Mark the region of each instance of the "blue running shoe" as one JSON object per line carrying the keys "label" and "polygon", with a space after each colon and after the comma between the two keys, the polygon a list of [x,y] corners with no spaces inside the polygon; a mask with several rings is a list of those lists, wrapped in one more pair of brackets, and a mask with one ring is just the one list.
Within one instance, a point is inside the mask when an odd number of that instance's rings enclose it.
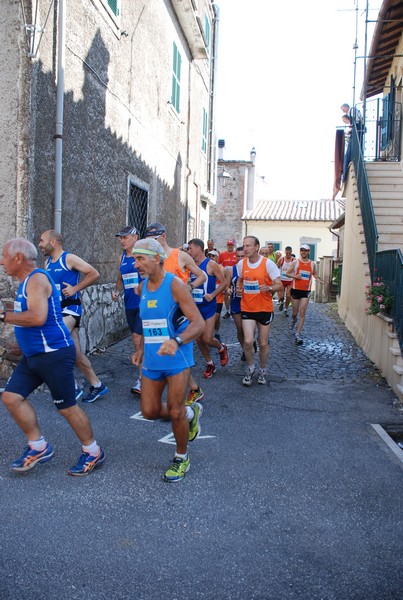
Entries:
{"label": "blue running shoe", "polygon": [[88,403],[92,403],[100,397],[104,395],[109,391],[107,387],[102,383],[100,387],[98,387],[90,386],[90,389],[88,394],[83,399],[82,397],[82,402]]}
{"label": "blue running shoe", "polygon": [[11,466],[13,470],[20,472],[26,471],[34,467],[39,463],[46,462],[53,458],[54,454],[54,450],[51,444],[47,443],[45,449],[41,451],[37,451],[30,448],[30,446],[27,446],[23,454],[20,458],[13,462]]}
{"label": "blue running shoe", "polygon": [[74,476],[85,476],[90,474],[96,467],[101,465],[105,460],[106,457],[104,452],[101,447],[97,456],[93,456],[88,453],[84,452],[81,455],[76,465],[75,465],[68,470],[68,474]]}

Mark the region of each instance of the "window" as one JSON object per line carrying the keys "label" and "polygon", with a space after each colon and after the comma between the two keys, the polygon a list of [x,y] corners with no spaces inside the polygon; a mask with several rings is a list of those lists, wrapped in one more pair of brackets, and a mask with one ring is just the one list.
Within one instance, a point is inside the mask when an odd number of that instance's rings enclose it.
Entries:
{"label": "window", "polygon": [[172,84],[172,89],[171,102],[177,113],[181,112],[180,111],[180,89],[181,67],[181,56],[174,41],[173,46],[173,61]]}
{"label": "window", "polygon": [[119,0],[107,0],[108,5],[112,11],[115,16],[118,16],[119,14]]}
{"label": "window", "polygon": [[138,230],[140,234],[140,239],[144,236],[147,224],[148,198],[148,191],[137,185],[131,180],[129,180],[129,193],[128,216],[127,222]]}
{"label": "window", "polygon": [[204,30],[205,36],[207,54],[208,59],[210,56],[210,51],[211,31],[211,27],[210,22],[207,16],[205,18],[205,26]]}
{"label": "window", "polygon": [[203,113],[202,134],[202,144],[201,148],[203,153],[206,153],[207,147],[208,124],[208,116],[207,112],[204,107],[203,109]]}

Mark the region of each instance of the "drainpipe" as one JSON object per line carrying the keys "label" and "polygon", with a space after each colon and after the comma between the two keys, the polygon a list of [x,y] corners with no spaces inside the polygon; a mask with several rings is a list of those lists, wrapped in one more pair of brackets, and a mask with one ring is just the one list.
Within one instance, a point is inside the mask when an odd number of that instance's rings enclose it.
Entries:
{"label": "drainpipe", "polygon": [[216,161],[213,152],[215,153],[215,130],[214,126],[215,118],[215,113],[216,95],[215,91],[217,76],[217,62],[218,40],[220,13],[220,9],[214,2],[212,6],[214,13],[213,26],[212,31],[211,60],[210,83],[209,119],[209,135],[208,166],[208,193],[215,195],[216,171]]}
{"label": "drainpipe", "polygon": [[58,31],[57,65],[56,98],[56,114],[55,133],[54,137],[55,141],[55,180],[54,203],[54,229],[61,233],[62,225],[62,169],[63,147],[63,123],[64,101],[64,82],[65,60],[66,26],[66,0],[59,0]]}

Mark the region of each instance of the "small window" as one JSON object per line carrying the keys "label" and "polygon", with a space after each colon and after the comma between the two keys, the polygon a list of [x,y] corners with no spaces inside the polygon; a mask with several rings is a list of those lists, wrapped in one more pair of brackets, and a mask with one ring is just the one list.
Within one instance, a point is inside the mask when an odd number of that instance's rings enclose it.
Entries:
{"label": "small window", "polygon": [[120,12],[119,10],[119,6],[120,0],[107,0],[109,6],[115,16],[119,16]]}
{"label": "small window", "polygon": [[173,60],[172,83],[172,89],[171,102],[177,113],[181,112],[180,111],[180,91],[181,69],[181,56],[175,42],[173,44]]}
{"label": "small window", "polygon": [[148,202],[148,191],[139,186],[133,181],[129,179],[129,190],[128,207],[127,224],[135,226],[139,232],[140,237],[144,237],[147,224]]}
{"label": "small window", "polygon": [[203,113],[202,134],[202,152],[206,154],[207,148],[208,126],[208,114],[204,107],[203,109]]}

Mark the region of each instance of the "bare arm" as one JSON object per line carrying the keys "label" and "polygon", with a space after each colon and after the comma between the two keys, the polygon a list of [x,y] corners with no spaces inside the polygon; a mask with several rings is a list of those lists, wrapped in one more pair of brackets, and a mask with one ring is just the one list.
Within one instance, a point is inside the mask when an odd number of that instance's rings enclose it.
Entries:
{"label": "bare arm", "polygon": [[209,274],[214,276],[219,284],[213,292],[204,295],[204,297],[209,303],[213,299],[219,294],[223,292],[228,286],[228,284],[222,269],[220,268],[218,264],[211,260],[210,260],[207,266],[207,271],[208,269]]}
{"label": "bare arm", "polygon": [[299,274],[296,275],[295,273],[295,269],[297,264],[297,262],[295,259],[291,264],[286,273],[286,276],[295,279],[301,279],[301,275]]}
{"label": "bare arm", "polygon": [[36,273],[30,277],[26,287],[27,295],[27,310],[23,312],[6,312],[5,322],[11,324],[26,327],[42,326],[46,322],[48,314],[48,299],[52,292],[52,287],[46,275],[40,273]]}
{"label": "bare arm", "polygon": [[[117,302],[120,293],[123,289],[123,281],[122,276],[120,271],[119,269],[117,280],[115,285],[115,289],[112,293],[112,299]],[[118,259],[118,269],[120,265],[120,259]]]}
{"label": "bare arm", "polygon": [[79,271],[84,277],[80,280],[76,286],[72,286],[63,282],[66,287],[61,291],[64,297],[68,298],[80,291],[91,285],[98,280],[100,275],[98,271],[88,263],[79,257],[73,254],[67,254],[66,263],[69,268]]}
{"label": "bare arm", "polygon": [[198,267],[195,262],[193,258],[186,252],[180,250],[178,260],[179,258],[179,264],[182,269],[186,269],[194,274],[196,278],[192,283],[193,287],[199,287],[203,285],[207,279],[205,272]]}

